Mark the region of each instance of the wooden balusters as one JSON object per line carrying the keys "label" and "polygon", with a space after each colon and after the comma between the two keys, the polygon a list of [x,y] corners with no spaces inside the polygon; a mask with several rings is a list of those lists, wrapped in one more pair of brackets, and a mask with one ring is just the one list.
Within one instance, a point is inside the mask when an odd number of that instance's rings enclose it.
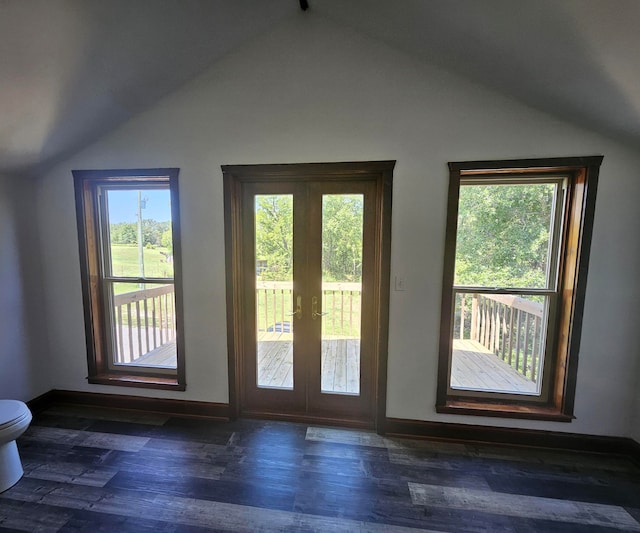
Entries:
{"label": "wooden balusters", "polygon": [[113,299],[114,310],[113,314],[115,339],[115,363],[129,363],[134,362],[147,353],[175,339],[175,308],[174,289],[173,285],[164,285],[148,289],[142,289],[121,294],[115,295]]}
{"label": "wooden balusters", "polygon": [[[352,283],[331,283],[323,283],[322,304],[322,310],[328,313],[326,319],[322,321],[324,335],[358,337],[360,333],[361,297],[360,284]],[[284,332],[286,322],[293,322],[289,314],[292,310],[293,299],[291,282],[263,281],[256,281],[256,307],[257,327],[259,331],[273,331]],[[310,296],[303,307],[310,309]]]}
{"label": "wooden balusters", "polygon": [[[477,341],[520,373],[533,381],[538,379],[538,368],[542,347],[540,343],[544,305],[515,295],[501,294],[459,293],[459,303],[456,301],[456,310],[459,329],[457,333],[458,338]],[[467,305],[470,298],[471,306],[470,312]],[[469,322],[468,335],[466,328]]]}

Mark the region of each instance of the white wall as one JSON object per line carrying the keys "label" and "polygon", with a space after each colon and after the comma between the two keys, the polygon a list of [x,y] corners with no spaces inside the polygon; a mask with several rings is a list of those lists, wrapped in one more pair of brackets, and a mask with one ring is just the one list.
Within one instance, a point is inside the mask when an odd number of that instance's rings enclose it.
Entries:
{"label": "white wall", "polygon": [[30,181],[18,178],[0,177],[0,398],[9,398],[29,400],[49,390],[46,370],[38,367],[39,356],[46,347],[45,339],[46,331],[40,306],[39,257],[33,209],[33,188]]}
{"label": "white wall", "polygon": [[[388,387],[388,416],[402,418],[538,428],[598,434],[625,435],[630,427],[636,370],[633,352],[638,320],[640,253],[636,230],[640,226],[638,156],[611,141],[563,123],[320,18],[311,14],[292,18],[271,32],[221,60],[203,75],[91,147],[59,166],[40,179],[37,204],[47,281],[47,312],[53,365],[52,384],[55,388],[172,397],[215,402],[228,401],[226,334],[223,209],[221,164],[236,164],[395,159],[391,274],[405,277],[407,290],[391,294]],[[576,421],[567,424],[438,415],[434,411],[448,161],[604,154],[593,241],[576,400]],[[87,385],[85,347],[71,169],[157,167],[180,166],[187,382],[186,393],[160,392]]]}

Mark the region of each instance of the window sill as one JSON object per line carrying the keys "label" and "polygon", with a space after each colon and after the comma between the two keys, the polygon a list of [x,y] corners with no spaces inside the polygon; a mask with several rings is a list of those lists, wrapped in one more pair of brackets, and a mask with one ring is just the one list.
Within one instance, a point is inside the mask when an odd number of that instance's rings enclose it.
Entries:
{"label": "window sill", "polygon": [[90,384],[96,384],[116,386],[144,388],[182,391],[186,390],[186,384],[178,382],[177,377],[144,376],[132,374],[101,374],[87,378]]}
{"label": "window sill", "polygon": [[563,413],[558,409],[554,407],[529,405],[505,404],[501,404],[485,402],[471,401],[448,400],[445,404],[436,406],[436,412],[441,413],[464,415],[527,419],[552,421],[561,422],[571,422],[575,417]]}

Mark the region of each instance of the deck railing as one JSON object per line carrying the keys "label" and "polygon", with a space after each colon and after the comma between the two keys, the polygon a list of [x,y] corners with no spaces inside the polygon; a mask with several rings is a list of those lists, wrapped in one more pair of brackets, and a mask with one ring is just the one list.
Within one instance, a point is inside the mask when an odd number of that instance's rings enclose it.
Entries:
{"label": "deck railing", "polygon": [[143,289],[115,295],[113,299],[115,328],[115,338],[116,346],[114,357],[116,363],[128,363],[133,362],[150,351],[175,340],[175,302],[173,285],[163,285],[147,289]]}
{"label": "deck railing", "polygon": [[[327,313],[323,318],[322,327],[322,336],[348,337],[359,338],[360,334],[361,310],[361,283],[347,283],[327,282],[322,284],[322,300],[318,305],[318,310]],[[291,331],[293,305],[292,282],[266,281],[256,281],[256,314],[258,331],[287,333]],[[302,301],[303,313],[311,313],[311,301]]]}
{"label": "deck railing", "polygon": [[539,379],[539,370],[541,358],[544,349],[542,338],[544,307],[542,303],[529,300],[514,295],[477,293],[457,293],[455,310],[456,315],[454,337],[461,339],[470,339],[478,342],[525,377],[535,382]]}

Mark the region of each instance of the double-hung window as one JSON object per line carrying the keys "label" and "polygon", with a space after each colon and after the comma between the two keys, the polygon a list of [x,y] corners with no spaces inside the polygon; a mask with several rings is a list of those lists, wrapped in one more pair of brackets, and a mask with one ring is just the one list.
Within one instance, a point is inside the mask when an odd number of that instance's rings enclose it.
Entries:
{"label": "double-hung window", "polygon": [[178,169],[140,170],[74,171],[88,352],[89,382],[94,383],[160,388],[185,389],[182,329],[178,192]]}
{"label": "double-hung window", "polygon": [[437,410],[441,412],[536,418],[568,421],[572,419],[583,303],[597,179],[601,157],[451,163],[443,293]]}

